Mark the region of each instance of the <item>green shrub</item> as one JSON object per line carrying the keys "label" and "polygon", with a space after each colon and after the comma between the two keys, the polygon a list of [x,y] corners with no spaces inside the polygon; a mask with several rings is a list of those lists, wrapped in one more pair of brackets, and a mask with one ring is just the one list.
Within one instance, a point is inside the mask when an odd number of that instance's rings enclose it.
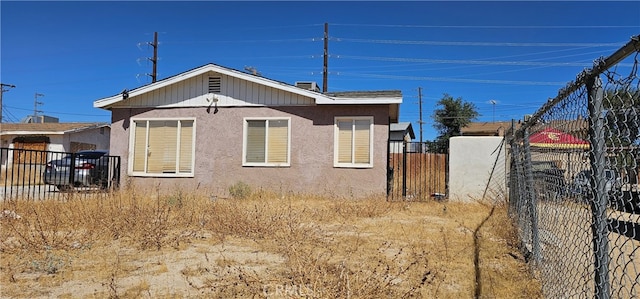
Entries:
{"label": "green shrub", "polygon": [[229,187],[229,193],[233,199],[244,199],[248,198],[251,194],[251,187],[247,184],[241,181],[239,181],[239,182]]}

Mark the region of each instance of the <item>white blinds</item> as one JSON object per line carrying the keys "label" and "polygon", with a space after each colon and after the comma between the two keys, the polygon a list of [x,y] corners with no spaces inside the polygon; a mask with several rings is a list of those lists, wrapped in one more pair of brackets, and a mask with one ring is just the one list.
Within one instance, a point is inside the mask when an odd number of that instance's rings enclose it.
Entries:
{"label": "white blinds", "polygon": [[370,165],[371,163],[372,143],[371,145],[372,132],[371,128],[372,124],[372,118],[341,118],[336,119],[337,137],[337,163],[347,166],[350,164],[363,164]]}
{"label": "white blinds", "polygon": [[361,163],[366,164],[370,163],[370,120],[355,120],[354,129],[355,130],[354,137],[354,163]]}
{"label": "white blinds", "polygon": [[193,148],[193,131],[194,133],[193,121],[181,121],[180,135],[180,139],[179,156],[180,157],[178,169],[180,173],[188,173],[192,172],[192,164],[193,156],[192,158]]}
{"label": "white blinds", "polygon": [[246,138],[245,163],[270,164],[284,164],[288,163],[289,151],[289,120],[283,119],[266,119],[262,120],[246,120]]}
{"label": "white blinds", "polygon": [[247,120],[247,133],[246,158],[246,162],[255,163],[265,163],[266,129],[266,124],[264,120]]}
{"label": "white blinds", "polygon": [[144,172],[146,163],[146,147],[147,129],[147,121],[135,121],[134,143],[133,150],[134,150],[133,159],[133,172]]}
{"label": "white blinds", "polygon": [[284,120],[269,120],[268,123],[269,124],[268,129],[268,163],[286,163],[288,155],[288,121]]}
{"label": "white blinds", "polygon": [[191,173],[193,170],[193,145],[194,121],[190,120],[157,120],[148,121],[135,121],[134,151],[133,171],[153,174],[170,173]]}
{"label": "white blinds", "polygon": [[353,142],[352,121],[350,120],[343,121],[338,121],[338,163],[352,163],[352,146]]}

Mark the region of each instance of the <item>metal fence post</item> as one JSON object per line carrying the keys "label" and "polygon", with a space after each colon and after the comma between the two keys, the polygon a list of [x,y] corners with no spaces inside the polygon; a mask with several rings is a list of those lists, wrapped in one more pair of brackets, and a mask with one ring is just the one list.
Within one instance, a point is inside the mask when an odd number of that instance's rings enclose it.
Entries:
{"label": "metal fence post", "polygon": [[518,152],[516,143],[515,128],[514,120],[512,120],[511,129],[511,134],[509,142],[509,151],[505,152],[509,155],[509,159],[505,159],[509,162],[509,176],[506,185],[509,189],[509,209],[508,213],[511,218],[518,215],[516,211],[517,206],[520,201],[520,196],[515,194],[520,192],[519,183],[519,178],[517,169],[518,163],[517,158],[519,157],[517,154]]}
{"label": "metal fence post", "polygon": [[392,166],[390,165],[391,161],[390,156],[391,158],[391,138],[390,140],[391,134],[391,121],[389,117],[389,122],[387,140],[387,157],[386,170],[387,178],[386,176],[387,182],[386,191],[387,199],[389,199],[392,183],[393,183],[391,170]]}
{"label": "metal fence post", "polygon": [[512,141],[511,150],[510,180],[510,192],[511,196],[509,200],[512,211],[514,215],[520,218],[521,212],[518,208],[522,205],[522,201],[524,197],[522,195],[522,186],[521,182],[522,176],[520,171],[521,163],[519,160],[520,157],[518,145]]}
{"label": "metal fence post", "polygon": [[69,183],[71,187],[72,188],[73,188],[75,180],[76,158],[76,153],[71,153],[69,169]]}
{"label": "metal fence post", "polygon": [[589,79],[586,85],[588,93],[589,131],[589,136],[591,145],[590,158],[592,173],[590,180],[593,197],[590,202],[593,222],[592,224],[595,277],[595,292],[596,298],[610,298],[610,286],[608,274],[609,266],[608,231],[606,209],[608,201],[608,196],[604,180],[605,176],[604,172],[606,163],[605,158],[605,141],[604,114],[603,101],[604,93],[601,80],[598,76]]}
{"label": "metal fence post", "polygon": [[121,175],[120,177],[121,169],[121,157],[119,156],[115,156],[116,163],[115,178],[115,188],[118,189],[119,189],[120,185],[120,181]]}
{"label": "metal fence post", "polygon": [[524,137],[523,139],[525,155],[525,175],[527,195],[528,199],[531,222],[532,244],[532,252],[536,265],[540,265],[541,260],[538,221],[537,198],[534,189],[533,174],[532,170],[531,155],[529,140],[529,128],[524,129]]}
{"label": "metal fence post", "polygon": [[403,165],[402,184],[402,193],[403,199],[406,199],[406,189],[407,167],[407,142],[403,140]]}

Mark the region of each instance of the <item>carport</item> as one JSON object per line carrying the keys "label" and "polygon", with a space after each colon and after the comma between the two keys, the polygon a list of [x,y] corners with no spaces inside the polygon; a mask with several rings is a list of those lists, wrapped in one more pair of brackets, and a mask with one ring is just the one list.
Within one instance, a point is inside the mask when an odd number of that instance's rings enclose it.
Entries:
{"label": "carport", "polygon": [[583,139],[551,127],[547,127],[531,135],[529,141],[532,152],[539,153],[539,155],[531,154],[541,158],[547,161],[551,160],[563,163],[557,166],[565,169],[565,179],[571,179],[574,174],[584,169],[589,168],[588,161],[588,152],[590,148],[590,143]]}

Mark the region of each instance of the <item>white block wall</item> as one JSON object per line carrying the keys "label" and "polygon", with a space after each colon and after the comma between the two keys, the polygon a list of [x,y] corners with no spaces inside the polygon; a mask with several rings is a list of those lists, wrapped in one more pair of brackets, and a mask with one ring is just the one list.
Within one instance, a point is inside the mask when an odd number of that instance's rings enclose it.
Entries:
{"label": "white block wall", "polygon": [[455,201],[474,201],[483,200],[484,194],[484,200],[493,201],[502,201],[506,195],[506,184],[505,175],[506,171],[505,156],[506,145],[502,143],[503,137],[483,136],[462,136],[450,138],[450,145],[449,168],[449,199]]}

